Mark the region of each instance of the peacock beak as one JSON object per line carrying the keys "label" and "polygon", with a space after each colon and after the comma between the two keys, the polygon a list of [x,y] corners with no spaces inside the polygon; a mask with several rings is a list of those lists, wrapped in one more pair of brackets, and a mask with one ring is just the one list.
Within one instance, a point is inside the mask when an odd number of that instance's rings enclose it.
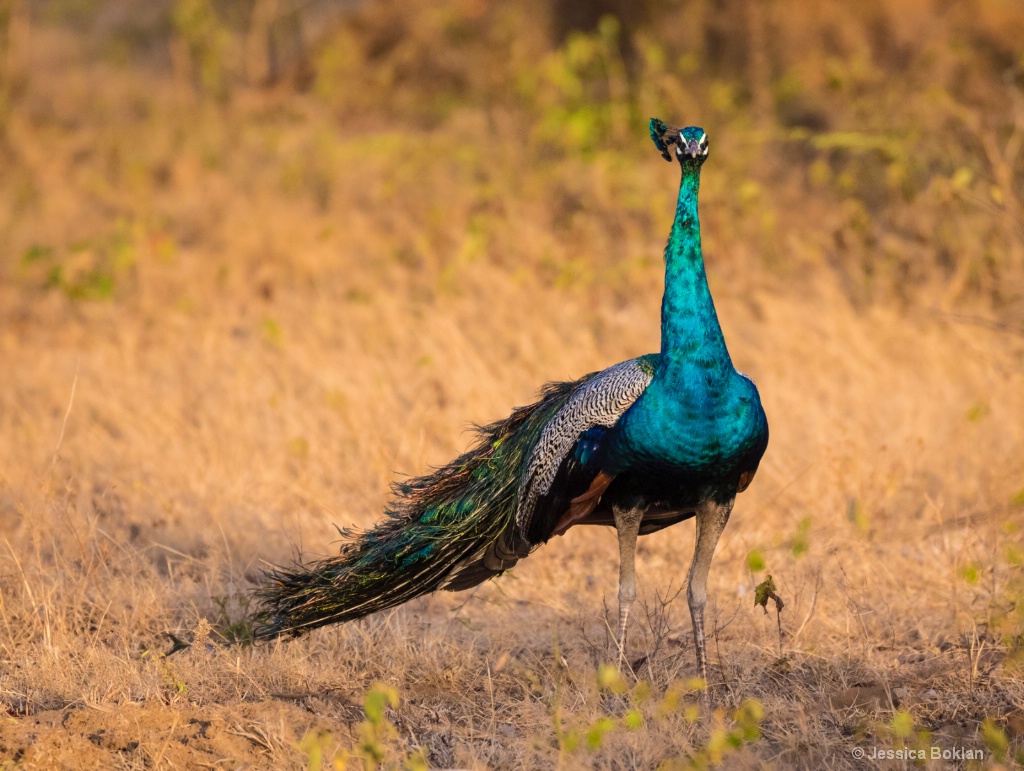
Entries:
{"label": "peacock beak", "polygon": [[681,154],[687,155],[691,158],[695,158],[702,154],[702,148],[697,140],[689,140],[684,144],[680,141]]}

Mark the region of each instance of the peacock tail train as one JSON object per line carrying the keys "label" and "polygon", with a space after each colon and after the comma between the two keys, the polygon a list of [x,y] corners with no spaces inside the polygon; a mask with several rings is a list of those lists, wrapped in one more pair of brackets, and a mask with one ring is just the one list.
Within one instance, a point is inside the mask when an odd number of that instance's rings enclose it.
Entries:
{"label": "peacock tail train", "polygon": [[393,498],[380,522],[365,531],[348,529],[341,532],[348,540],[338,555],[308,564],[271,570],[257,596],[263,609],[257,616],[256,638],[270,638],[285,634],[297,635],[321,626],[357,619],[443,588],[454,591],[469,588],[499,574],[530,552],[532,545],[517,535],[515,521],[521,476],[531,452],[548,424],[577,390],[597,374],[593,372],[577,381],[548,383],[536,403],[514,409],[509,417],[476,429],[477,442],[470,450],[432,473],[393,484]]}

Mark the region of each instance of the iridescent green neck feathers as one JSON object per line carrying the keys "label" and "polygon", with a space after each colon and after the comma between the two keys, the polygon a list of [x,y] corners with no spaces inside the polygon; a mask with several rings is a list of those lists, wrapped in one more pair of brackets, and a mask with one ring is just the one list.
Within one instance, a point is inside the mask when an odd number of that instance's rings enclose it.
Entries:
{"label": "iridescent green neck feathers", "polygon": [[674,130],[656,119],[651,119],[651,134],[655,144],[665,157],[670,159],[673,151],[681,167],[681,179],[675,216],[665,252],[666,268],[662,312],[662,377],[681,374],[692,365],[724,374],[733,370],[708,285],[702,256],[698,203],[700,169],[708,153],[708,140],[705,132],[697,126]]}

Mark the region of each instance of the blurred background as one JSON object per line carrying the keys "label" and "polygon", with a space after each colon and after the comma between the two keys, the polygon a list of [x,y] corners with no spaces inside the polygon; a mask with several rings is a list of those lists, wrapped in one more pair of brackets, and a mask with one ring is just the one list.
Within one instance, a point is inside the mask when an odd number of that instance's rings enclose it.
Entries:
{"label": "blurred background", "polygon": [[[149,698],[173,710],[262,699],[277,708],[274,692],[337,688],[353,700],[380,678],[427,704],[445,700],[448,743],[430,743],[432,764],[551,765],[548,702],[559,655],[576,674],[612,655],[586,632],[614,598],[617,557],[611,532],[577,528],[470,597],[440,595],[391,614],[238,660],[177,658],[176,680],[137,651],[164,647],[167,629],[187,636],[203,618],[226,636],[244,637],[250,595],[262,564],[335,551],[337,526],[372,524],[395,477],[447,462],[472,440],[466,430],[532,400],[542,382],[577,376],[658,348],[663,252],[679,175],[649,144],[647,119],[704,126],[712,148],[702,176],[701,213],[708,278],[735,364],[758,381],[772,428],[772,442],[753,487],[740,498],[713,565],[710,589],[725,622],[714,661],[737,691],[772,705],[764,727],[775,763],[830,767],[865,728],[827,710],[829,694],[862,683],[940,695],[906,702],[915,725],[977,737],[981,720],[1021,715],[1024,644],[1024,7],[1019,0],[520,0],[352,0],[0,0],[0,535],[0,643],[4,707],[19,717],[79,700],[106,705]],[[690,525],[642,538],[638,566],[642,602],[679,586],[693,545]],[[685,671],[692,651],[664,654],[666,628],[689,634],[685,602],[662,606],[669,623],[636,632],[657,665],[642,673],[660,688]],[[522,732],[476,751],[466,738],[478,712],[495,727],[495,695],[475,695],[485,661],[511,662],[497,682],[500,720]],[[751,588],[770,571],[779,584],[793,672],[770,669],[780,651],[775,620],[751,608]],[[639,768],[686,749],[697,728],[661,725],[659,739],[635,749]],[[428,745],[441,718],[410,710]],[[579,691],[579,714],[599,715],[600,698]],[[286,757],[303,730],[273,745]]]}
{"label": "blurred background", "polygon": [[[4,0],[0,17],[3,278],[77,299],[126,301],[139,292],[150,262],[171,263],[212,247],[203,218],[218,219],[218,194],[278,195],[283,206],[330,215],[337,254],[354,249],[359,221],[430,173],[446,179],[452,191],[427,190],[391,217],[389,242],[375,245],[373,260],[403,264],[409,277],[448,270],[477,256],[511,273],[524,267],[544,279],[583,285],[637,257],[627,245],[634,229],[647,230],[663,202],[636,182],[633,167],[651,156],[642,139],[648,116],[707,126],[716,146],[712,192],[722,258],[765,277],[802,282],[820,272],[833,272],[854,304],[881,302],[940,310],[982,306],[1019,331],[1024,322],[1021,182],[1024,123],[1024,15],[1013,0],[830,2],[539,0],[518,3],[277,0],[157,0],[148,3],[78,0]],[[261,253],[224,261],[229,274],[275,262],[266,220],[251,227]],[[522,243],[522,221],[508,210],[509,198],[536,200],[542,192],[545,205],[529,222],[551,244]],[[571,165],[602,169],[597,191]]]}

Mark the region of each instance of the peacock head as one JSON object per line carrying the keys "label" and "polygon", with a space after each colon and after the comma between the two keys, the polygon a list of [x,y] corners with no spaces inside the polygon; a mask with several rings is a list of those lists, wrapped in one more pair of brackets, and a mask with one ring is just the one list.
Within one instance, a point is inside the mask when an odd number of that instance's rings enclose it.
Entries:
{"label": "peacock head", "polygon": [[649,125],[651,138],[666,160],[671,162],[672,156],[671,148],[675,146],[674,153],[682,166],[693,165],[698,167],[707,159],[709,146],[707,135],[702,128],[693,126],[684,128],[670,127],[657,118],[651,118]]}

